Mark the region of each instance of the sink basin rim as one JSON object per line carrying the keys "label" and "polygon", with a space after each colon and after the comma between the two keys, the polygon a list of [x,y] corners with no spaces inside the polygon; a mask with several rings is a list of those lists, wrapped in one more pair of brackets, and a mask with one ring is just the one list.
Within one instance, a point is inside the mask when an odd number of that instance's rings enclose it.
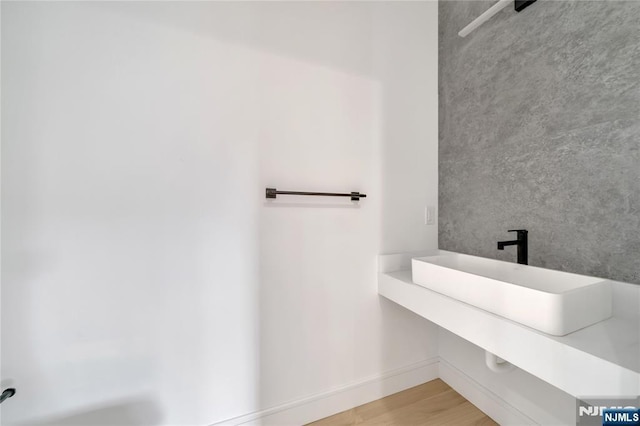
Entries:
{"label": "sink basin rim", "polygon": [[[585,287],[597,284],[601,282],[610,282],[606,279],[573,273],[520,264],[459,253],[440,250],[439,254],[427,256],[415,257],[411,261],[420,261],[461,273],[473,275],[496,281],[550,294],[561,295],[575,291],[579,291]],[[473,266],[453,264],[458,259],[462,262],[476,262]],[[485,269],[494,266],[503,268],[507,271],[489,271]],[[518,274],[520,276],[506,277],[504,273]],[[561,279],[570,279],[572,283],[561,283]],[[472,270],[474,266],[479,266],[485,270]],[[550,283],[543,280],[555,280]],[[523,273],[529,275],[524,278]],[[562,284],[566,288],[559,288]]]}

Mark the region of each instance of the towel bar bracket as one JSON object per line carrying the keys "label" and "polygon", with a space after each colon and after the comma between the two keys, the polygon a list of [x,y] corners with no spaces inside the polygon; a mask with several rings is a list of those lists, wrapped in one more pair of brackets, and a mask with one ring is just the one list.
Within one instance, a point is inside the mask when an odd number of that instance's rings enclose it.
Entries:
{"label": "towel bar bracket", "polygon": [[514,9],[518,12],[522,11],[524,9],[536,1],[537,0],[514,0]]}

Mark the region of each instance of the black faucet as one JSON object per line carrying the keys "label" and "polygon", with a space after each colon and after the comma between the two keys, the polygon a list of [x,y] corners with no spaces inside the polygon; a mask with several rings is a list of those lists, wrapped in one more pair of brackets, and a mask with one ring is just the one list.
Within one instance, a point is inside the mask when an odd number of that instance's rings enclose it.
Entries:
{"label": "black faucet", "polygon": [[510,230],[507,232],[517,232],[517,239],[509,241],[501,241],[497,242],[497,250],[504,250],[505,246],[513,245],[517,245],[517,263],[527,265],[528,263],[528,231],[524,229],[520,229],[518,230]]}

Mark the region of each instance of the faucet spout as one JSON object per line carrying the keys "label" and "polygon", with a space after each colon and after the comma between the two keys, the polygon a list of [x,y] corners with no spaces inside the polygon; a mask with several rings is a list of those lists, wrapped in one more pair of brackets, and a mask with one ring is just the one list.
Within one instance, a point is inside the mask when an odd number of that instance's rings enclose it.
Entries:
{"label": "faucet spout", "polygon": [[507,246],[520,244],[518,240],[512,240],[510,241],[498,241],[497,244],[497,249],[500,250],[504,250],[504,247]]}

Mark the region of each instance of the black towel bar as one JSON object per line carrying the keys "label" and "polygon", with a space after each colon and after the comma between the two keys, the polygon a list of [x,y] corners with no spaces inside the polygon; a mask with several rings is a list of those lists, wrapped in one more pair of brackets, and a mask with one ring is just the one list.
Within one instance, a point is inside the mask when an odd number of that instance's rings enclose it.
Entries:
{"label": "black towel bar", "polygon": [[274,188],[266,188],[266,198],[271,199],[275,199],[277,195],[292,195],[315,196],[326,196],[345,197],[349,197],[353,201],[358,201],[362,198],[366,198],[366,194],[361,193],[357,192],[345,193],[334,193],[316,192],[294,191],[279,191]]}

